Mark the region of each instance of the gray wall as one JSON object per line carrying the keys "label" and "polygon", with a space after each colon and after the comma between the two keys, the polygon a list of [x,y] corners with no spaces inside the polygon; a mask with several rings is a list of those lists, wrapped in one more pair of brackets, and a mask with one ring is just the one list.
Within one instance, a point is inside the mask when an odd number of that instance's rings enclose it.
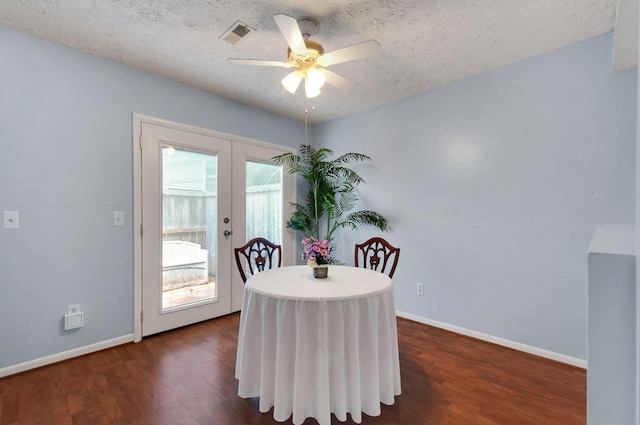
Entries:
{"label": "gray wall", "polygon": [[[359,168],[367,183],[360,188],[364,208],[378,210],[391,220],[393,229],[383,237],[403,250],[394,279],[397,309],[410,314],[580,359],[586,359],[587,249],[598,223],[634,224],[635,195],[636,70],[615,73],[611,71],[612,34],[607,34],[399,101],[314,127],[312,143],[332,148],[337,154],[350,150],[371,155],[375,163]],[[364,230],[357,234],[339,234],[342,258],[352,263],[352,244],[377,233],[373,230]],[[416,296],[416,281],[425,283],[425,296]]]}
{"label": "gray wall", "polygon": [[[296,147],[305,136],[302,124],[58,45],[0,27],[0,206],[0,211],[17,210],[20,214],[20,230],[0,230],[0,368],[133,333],[132,124],[132,113],[136,112],[274,143]],[[78,331],[65,333],[62,329],[62,318],[67,305],[79,303],[85,314],[85,327]],[[113,227],[113,210],[125,211],[125,227]]]}

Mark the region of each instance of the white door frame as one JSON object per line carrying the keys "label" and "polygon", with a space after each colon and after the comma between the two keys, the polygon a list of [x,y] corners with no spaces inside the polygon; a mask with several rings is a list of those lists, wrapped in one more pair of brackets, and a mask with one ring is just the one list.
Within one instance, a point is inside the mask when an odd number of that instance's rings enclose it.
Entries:
{"label": "white door frame", "polygon": [[[295,152],[295,149],[288,147],[194,126],[162,119],[137,113],[133,113],[132,119],[133,127],[132,147],[133,151],[133,218],[134,242],[134,341],[139,342],[142,338],[142,238],[141,234],[142,226],[142,169],[141,165],[142,159],[141,148],[142,124],[146,123],[228,140],[232,142],[232,150],[235,143],[282,151]],[[296,232],[286,228],[286,223],[291,215],[292,208],[289,202],[284,202],[283,209],[283,266],[296,264]],[[234,288],[240,284],[236,280],[232,288],[232,308],[234,312],[240,309],[241,301],[237,299],[242,293],[242,288]],[[296,191],[295,182],[283,185],[283,190],[290,190],[290,196],[291,202],[296,202]],[[285,172],[283,178],[293,181],[293,177]]]}

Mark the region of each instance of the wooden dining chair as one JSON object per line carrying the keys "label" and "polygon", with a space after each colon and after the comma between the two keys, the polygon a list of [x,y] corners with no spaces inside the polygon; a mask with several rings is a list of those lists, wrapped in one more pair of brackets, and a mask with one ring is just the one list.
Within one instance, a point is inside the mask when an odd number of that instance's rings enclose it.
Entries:
{"label": "wooden dining chair", "polygon": [[400,253],[400,248],[395,248],[384,239],[379,237],[373,237],[364,243],[355,245],[355,266],[372,269],[386,274],[392,279],[397,265]]}
{"label": "wooden dining chair", "polygon": [[282,259],[282,252],[281,245],[277,245],[266,239],[261,237],[256,237],[247,242],[246,244],[238,248],[234,248],[236,263],[242,279],[246,283],[247,277],[259,272],[277,267],[281,267]]}

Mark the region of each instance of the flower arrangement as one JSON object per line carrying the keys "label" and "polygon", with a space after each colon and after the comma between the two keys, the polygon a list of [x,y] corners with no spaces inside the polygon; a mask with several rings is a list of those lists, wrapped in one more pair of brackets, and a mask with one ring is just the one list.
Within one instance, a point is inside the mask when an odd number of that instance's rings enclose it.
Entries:
{"label": "flower arrangement", "polygon": [[304,237],[301,242],[303,247],[303,258],[312,263],[314,262],[319,265],[322,264],[329,264],[331,261],[331,244],[329,240],[319,240],[312,238]]}

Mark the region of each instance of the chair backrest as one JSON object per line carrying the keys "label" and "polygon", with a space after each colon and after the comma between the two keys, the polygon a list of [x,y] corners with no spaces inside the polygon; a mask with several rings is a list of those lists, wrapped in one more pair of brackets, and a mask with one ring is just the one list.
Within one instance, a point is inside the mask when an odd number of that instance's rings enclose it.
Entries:
{"label": "chair backrest", "polygon": [[361,244],[356,244],[354,258],[356,267],[369,268],[386,274],[392,279],[397,265],[400,253],[400,248],[396,248],[389,244],[385,239],[378,237],[374,237]]}
{"label": "chair backrest", "polygon": [[282,260],[282,250],[280,245],[277,245],[262,237],[256,237],[247,242],[246,244],[238,248],[234,248],[236,263],[243,282],[247,282],[247,272],[250,276],[256,273],[273,268],[280,267]]}

